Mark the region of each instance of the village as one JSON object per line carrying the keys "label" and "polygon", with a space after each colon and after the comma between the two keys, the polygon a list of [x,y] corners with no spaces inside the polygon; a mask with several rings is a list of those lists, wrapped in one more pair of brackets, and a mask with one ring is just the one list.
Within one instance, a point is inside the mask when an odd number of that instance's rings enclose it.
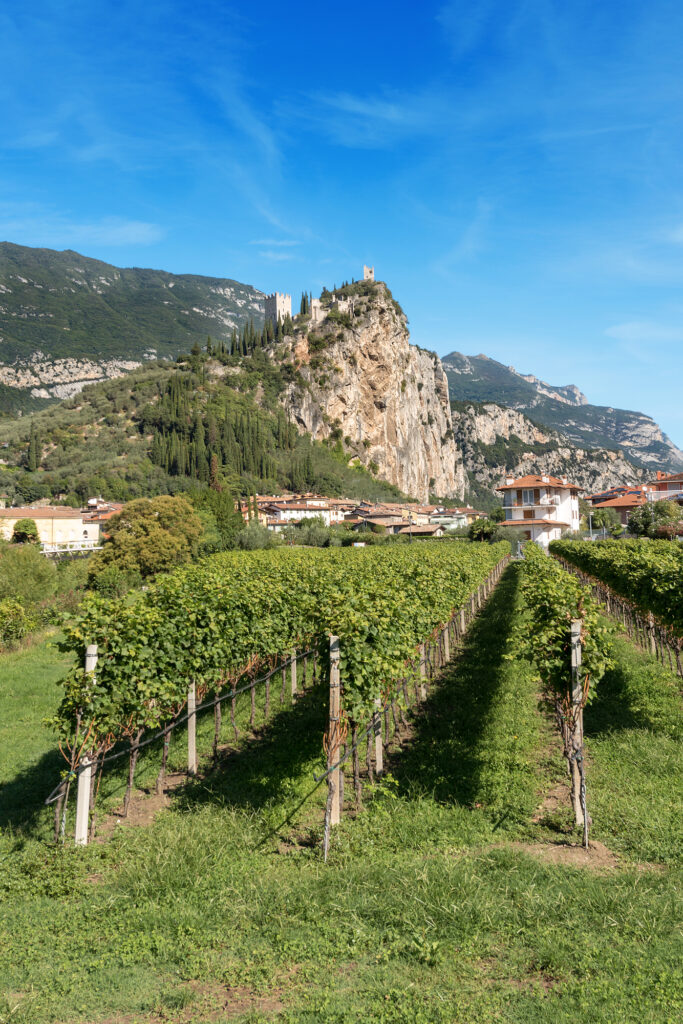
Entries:
{"label": "village", "polygon": [[[409,502],[367,502],[310,493],[287,493],[278,495],[255,495],[250,501],[238,501],[237,507],[246,523],[255,522],[275,534],[281,534],[286,528],[316,521],[327,527],[340,526],[359,533],[364,531],[403,536],[410,540],[444,537],[447,532],[466,528],[476,521],[489,518],[491,514],[468,505],[454,507],[443,504],[417,504]],[[547,551],[550,542],[570,532],[577,533],[582,529],[579,495],[595,510],[613,509],[625,528],[631,512],[650,502],[667,499],[683,505],[683,473],[669,474],[658,471],[654,478],[638,487],[616,486],[607,491],[586,495],[565,477],[529,474],[519,478],[507,477],[497,488],[502,504],[500,527],[521,530],[524,539],[533,541]],[[34,520],[42,552],[47,555],[83,554],[100,549],[105,538],[107,521],[122,510],[124,504],[91,497],[82,509],[39,502],[29,506],[0,508],[0,537],[8,541],[12,539],[16,526],[26,520]],[[591,523],[584,521],[583,528],[588,529]]]}

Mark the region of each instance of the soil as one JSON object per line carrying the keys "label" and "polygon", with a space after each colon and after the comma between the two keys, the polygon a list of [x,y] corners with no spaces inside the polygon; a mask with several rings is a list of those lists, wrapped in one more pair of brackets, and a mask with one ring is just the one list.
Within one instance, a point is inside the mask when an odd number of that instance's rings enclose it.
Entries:
{"label": "soil", "polygon": [[188,782],[188,775],[184,772],[166,774],[162,792],[158,794],[153,790],[145,789],[133,792],[129,806],[127,817],[123,818],[123,805],[103,817],[96,825],[96,836],[94,841],[105,842],[119,826],[135,827],[140,826],[146,826],[152,823],[158,813],[170,806],[172,792]]}
{"label": "soil", "polygon": [[284,1011],[285,1007],[281,1000],[281,990],[275,990],[266,995],[259,995],[244,987],[232,987],[219,984],[191,981],[186,984],[189,998],[187,1006],[180,1009],[162,1008],[148,1012],[121,1015],[105,1019],[101,1024],[172,1024],[194,1024],[200,1020],[204,1024],[215,1024],[251,1012],[278,1014]]}

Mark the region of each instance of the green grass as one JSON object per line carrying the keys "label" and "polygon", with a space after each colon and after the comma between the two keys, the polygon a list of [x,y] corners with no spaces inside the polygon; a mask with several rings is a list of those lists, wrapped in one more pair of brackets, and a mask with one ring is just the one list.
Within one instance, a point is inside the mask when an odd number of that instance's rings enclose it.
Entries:
{"label": "green grass", "polygon": [[680,864],[683,847],[683,710],[680,691],[681,680],[663,668],[657,661],[634,647],[626,637],[619,637],[615,643],[615,665],[599,684],[595,701],[585,711],[586,744],[589,760],[589,798],[596,823],[594,835],[633,859]]}
{"label": "green grass", "polygon": [[55,748],[55,734],[43,725],[43,720],[54,714],[61,695],[57,682],[71,664],[70,656],[59,654],[54,645],[58,636],[55,630],[49,630],[18,651],[0,656],[0,696],[3,711],[0,721],[0,832],[9,827],[35,829],[37,808],[35,794],[46,795],[55,783],[63,760]]}
{"label": "green grass", "polygon": [[[217,769],[177,794],[173,806],[146,828],[119,828],[106,843],[56,849],[42,843],[39,815],[3,843],[0,916],[0,1021],[24,1024],[139,1020],[155,1011],[154,1021],[268,1021],[345,1024],[361,1020],[418,1024],[582,1022],[674,1022],[683,1010],[680,965],[678,878],[671,865],[651,871],[625,865],[608,874],[544,863],[523,850],[520,839],[556,840],[557,834],[530,821],[546,787],[557,780],[558,761],[547,750],[550,733],[537,708],[536,682],[530,666],[502,658],[519,609],[516,591],[517,566],[511,568],[420,713],[411,720],[411,734],[393,746],[386,780],[365,790],[363,811],[356,817],[349,800],[342,825],[334,832],[329,864],[322,865],[319,849],[325,788],[314,789],[325,719],[323,701],[314,690],[292,708],[279,706],[279,682],[273,693],[274,715],[256,734],[231,744],[227,719],[222,739],[230,747]],[[609,743],[594,706],[590,792],[596,819],[607,781],[598,749]],[[651,688],[639,688],[638,707],[649,723],[671,719],[658,677],[650,674]],[[632,828],[640,808],[624,803],[622,827]],[[663,801],[671,781],[656,772],[652,786]],[[154,778],[157,754],[151,753],[139,781]],[[599,836],[612,845],[617,825],[608,822]],[[212,722],[203,722],[200,732],[207,749]],[[178,735],[173,757],[182,760],[183,736]],[[653,859],[669,860],[664,846]]]}

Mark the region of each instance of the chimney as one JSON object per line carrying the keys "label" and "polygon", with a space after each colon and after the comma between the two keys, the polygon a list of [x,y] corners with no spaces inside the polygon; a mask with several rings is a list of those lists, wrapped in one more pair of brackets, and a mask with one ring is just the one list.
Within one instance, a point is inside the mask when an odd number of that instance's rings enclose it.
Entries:
{"label": "chimney", "polygon": [[568,478],[566,477],[562,477],[561,479],[561,483],[565,486],[567,486],[568,482]]}
{"label": "chimney", "polygon": [[510,476],[508,476],[505,481],[507,487],[514,483],[514,477]]}
{"label": "chimney", "polygon": [[549,482],[549,477],[547,476],[542,476],[541,478],[542,482],[548,484]]}

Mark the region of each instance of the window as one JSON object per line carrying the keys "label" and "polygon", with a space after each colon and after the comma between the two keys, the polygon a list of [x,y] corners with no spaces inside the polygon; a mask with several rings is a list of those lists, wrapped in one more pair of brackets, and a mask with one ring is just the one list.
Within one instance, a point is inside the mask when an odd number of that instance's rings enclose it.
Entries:
{"label": "window", "polygon": [[524,505],[534,505],[534,493],[533,489],[524,489],[522,492],[522,501]]}
{"label": "window", "polygon": [[533,509],[524,509],[523,512],[523,518],[526,519],[533,519],[534,515]]}

